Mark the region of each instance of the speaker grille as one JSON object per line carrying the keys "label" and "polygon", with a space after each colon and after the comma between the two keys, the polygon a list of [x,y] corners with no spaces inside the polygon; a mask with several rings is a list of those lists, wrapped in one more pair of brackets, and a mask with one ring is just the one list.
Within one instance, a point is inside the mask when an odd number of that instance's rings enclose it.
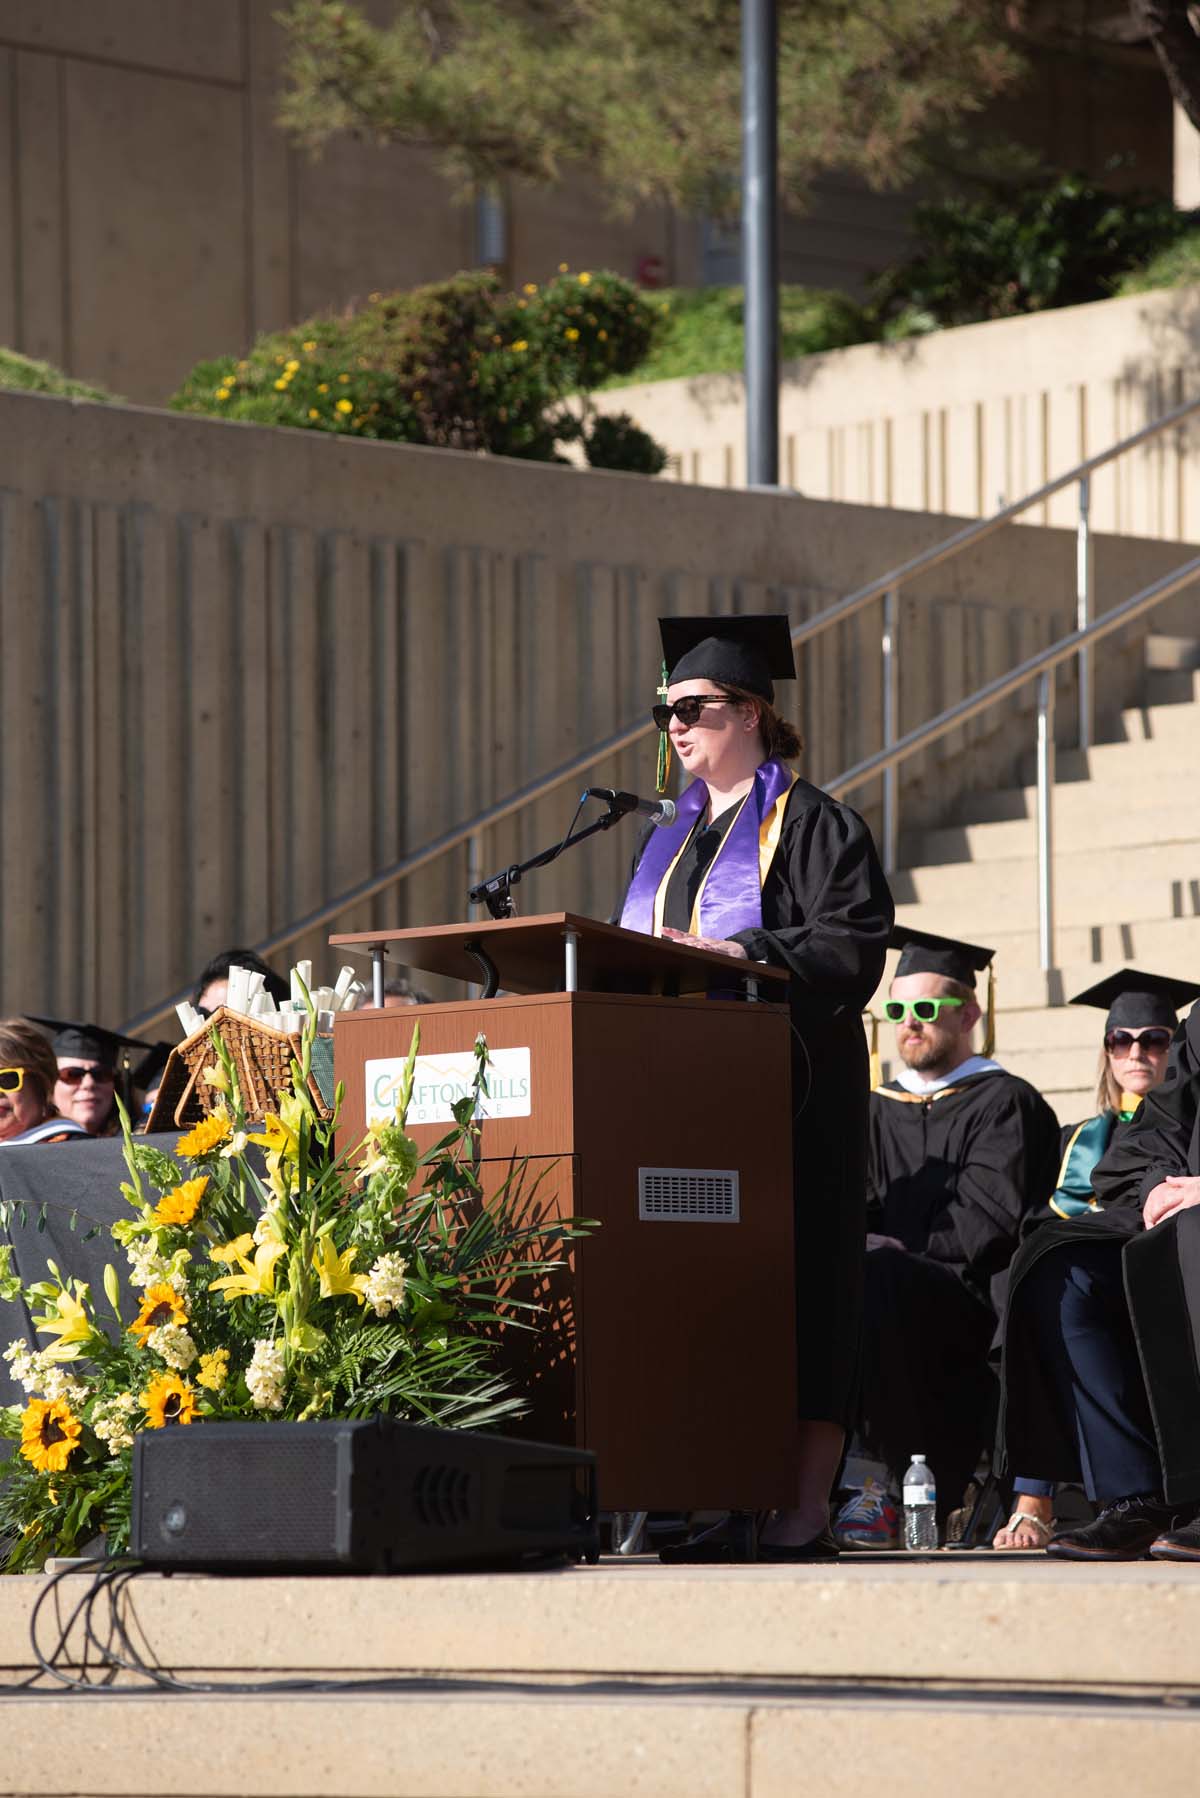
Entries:
{"label": "speaker grille", "polygon": [[643,1221],[681,1221],[740,1222],[739,1172],[728,1170],[642,1167],[638,1171],[639,1193],[639,1219]]}
{"label": "speaker grille", "polygon": [[462,1528],[472,1519],[472,1477],[464,1468],[432,1462],[421,1466],[415,1475],[412,1492],[414,1512],[421,1523],[432,1528]]}
{"label": "speaker grille", "polygon": [[335,1559],[338,1521],[338,1432],[331,1430],[300,1435],[275,1425],[268,1435],[244,1425],[244,1434],[222,1441],[219,1458],[206,1438],[214,1425],[173,1428],[162,1452],[151,1460],[141,1487],[140,1523],[145,1552],[221,1561],[230,1557],[267,1562],[278,1559],[321,1561]]}

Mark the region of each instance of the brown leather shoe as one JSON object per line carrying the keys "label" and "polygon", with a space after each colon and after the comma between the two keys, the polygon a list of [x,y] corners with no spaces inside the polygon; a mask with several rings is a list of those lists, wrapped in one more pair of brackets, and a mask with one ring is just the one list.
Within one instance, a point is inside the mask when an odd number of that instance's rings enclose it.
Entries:
{"label": "brown leather shoe", "polygon": [[1150,1547],[1149,1553],[1155,1560],[1184,1561],[1200,1561],[1200,1515],[1189,1523],[1159,1536]]}

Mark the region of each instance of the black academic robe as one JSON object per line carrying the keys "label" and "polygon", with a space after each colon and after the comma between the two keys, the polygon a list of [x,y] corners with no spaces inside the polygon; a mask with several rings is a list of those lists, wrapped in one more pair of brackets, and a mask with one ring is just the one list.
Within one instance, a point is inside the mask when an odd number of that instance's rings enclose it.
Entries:
{"label": "black academic robe", "polygon": [[935,1472],[941,1514],[956,1506],[993,1428],[997,1392],[988,1359],[1005,1274],[1027,1212],[1054,1186],[1060,1126],[1048,1105],[1028,1083],[1004,1071],[979,1072],[925,1097],[910,1095],[894,1081],[871,1096],[867,1228],[903,1242],[904,1251],[878,1247],[868,1253],[864,1381],[859,1433],[862,1446],[896,1467],[920,1449]]}
{"label": "black academic robe", "polygon": [[1141,1211],[1147,1195],[1168,1175],[1200,1175],[1200,1006],[1196,1006],[1174,1039],[1163,1084],[1148,1094],[1132,1120],[1116,1125],[1108,1149],[1093,1173],[1093,1188],[1101,1210],[1068,1220],[1050,1218],[1030,1231],[1013,1263],[1003,1341],[1002,1402],[997,1458],[1000,1468],[1049,1479],[1079,1479],[1076,1444],[1059,1427],[1045,1378],[1022,1325],[1023,1283],[1031,1267],[1049,1253],[1069,1254],[1078,1243],[1108,1243],[1122,1260],[1131,1321],[1154,1423],[1168,1502],[1186,1502],[1200,1495],[1200,1207],[1178,1214],[1145,1231]]}
{"label": "black academic robe", "polygon": [[[788,969],[792,1038],[793,1156],[795,1206],[799,1415],[850,1427],[859,1380],[868,1059],[861,1015],[881,977],[895,907],[868,828],[855,812],[799,779],[789,793],[780,838],[762,889],[762,925],[734,934],[751,958]],[[673,871],[664,904],[664,924],[687,931],[700,881],[736,814],[734,806],[706,828],[699,822]]]}

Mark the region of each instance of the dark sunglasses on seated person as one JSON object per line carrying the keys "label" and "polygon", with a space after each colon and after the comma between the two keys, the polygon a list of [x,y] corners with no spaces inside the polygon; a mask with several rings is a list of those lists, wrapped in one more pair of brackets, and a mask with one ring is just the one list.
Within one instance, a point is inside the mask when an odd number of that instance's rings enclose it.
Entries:
{"label": "dark sunglasses on seated person", "polygon": [[670,704],[663,703],[655,704],[651,709],[652,717],[657,728],[661,731],[667,731],[673,715],[686,727],[694,726],[699,720],[703,706],[731,703],[727,695],[700,695],[683,697]]}
{"label": "dark sunglasses on seated person", "polygon": [[942,997],[923,997],[908,1001],[888,1000],[884,1006],[885,1015],[890,1022],[898,1023],[907,1018],[914,1018],[923,1023],[931,1023],[936,1021],[941,1010],[946,1007],[953,1008],[961,1007],[965,1001],[957,997],[946,996]]}
{"label": "dark sunglasses on seated person", "polygon": [[1153,1027],[1138,1031],[1114,1029],[1104,1036],[1104,1048],[1111,1053],[1127,1054],[1136,1042],[1145,1050],[1157,1053],[1167,1049],[1172,1039],[1173,1031],[1164,1027]]}
{"label": "dark sunglasses on seated person", "polygon": [[80,1086],[85,1078],[91,1077],[95,1085],[114,1084],[115,1077],[113,1071],[108,1069],[72,1065],[58,1068],[57,1079],[71,1087]]}

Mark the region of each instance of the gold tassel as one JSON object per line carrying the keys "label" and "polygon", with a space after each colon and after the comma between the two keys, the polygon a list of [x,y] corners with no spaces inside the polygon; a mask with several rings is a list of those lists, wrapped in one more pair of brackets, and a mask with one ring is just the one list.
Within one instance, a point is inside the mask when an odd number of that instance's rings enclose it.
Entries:
{"label": "gold tassel", "polygon": [[996,985],[994,964],[988,963],[988,985],[985,1024],[985,1036],[981,1054],[985,1058],[992,1058],[996,1042],[996,998],[995,993]]}
{"label": "gold tassel", "polygon": [[879,1017],[869,1010],[862,1015],[870,1020],[870,1051],[869,1055],[870,1089],[873,1093],[882,1085],[882,1073],[879,1049]]}
{"label": "gold tassel", "polygon": [[[661,731],[659,737],[656,780],[656,790],[660,795],[666,792],[670,772],[672,753],[668,731]],[[665,660],[661,664],[660,679],[656,694],[661,701],[666,701],[668,692],[668,670]]]}

